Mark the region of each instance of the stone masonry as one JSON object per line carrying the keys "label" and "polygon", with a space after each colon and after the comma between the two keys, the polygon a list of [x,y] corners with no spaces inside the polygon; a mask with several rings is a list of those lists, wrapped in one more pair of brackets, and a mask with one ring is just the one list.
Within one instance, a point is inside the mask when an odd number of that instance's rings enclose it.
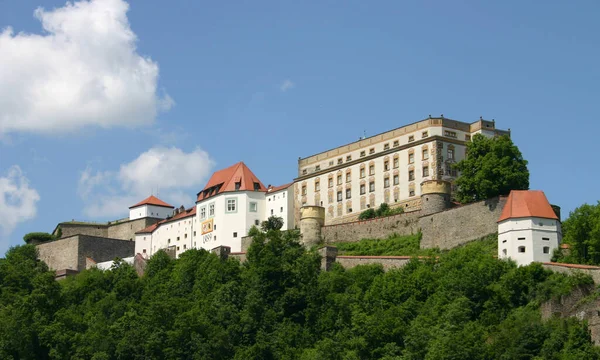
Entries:
{"label": "stone masonry", "polygon": [[131,240],[135,239],[135,233],[159,221],[161,219],[153,218],[140,218],[142,219],[117,221],[109,223],[94,223],[78,222],[74,221],[70,222],[65,222],[58,224],[54,232],[55,235],[59,227],[60,227],[62,234],[61,238],[65,238],[77,235],[84,235],[126,240]]}

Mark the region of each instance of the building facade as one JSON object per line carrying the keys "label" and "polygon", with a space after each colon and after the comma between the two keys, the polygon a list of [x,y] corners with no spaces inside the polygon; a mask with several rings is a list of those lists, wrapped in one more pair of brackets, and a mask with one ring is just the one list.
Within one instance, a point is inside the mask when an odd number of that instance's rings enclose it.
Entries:
{"label": "building facade", "polygon": [[335,224],[356,220],[361,211],[386,203],[393,207],[403,206],[406,211],[420,209],[420,184],[427,180],[444,180],[452,182],[458,175],[451,165],[465,158],[466,145],[476,133],[488,136],[510,135],[509,131],[496,129],[494,121],[480,120],[470,123],[448,119],[443,117],[430,118],[373,136],[298,160],[298,176],[294,181],[294,195],[295,221],[299,222],[300,214],[299,210],[302,206],[311,205],[323,206],[326,210],[325,224]]}
{"label": "building facade", "polygon": [[498,221],[498,259],[512,259],[519,265],[527,265],[533,262],[550,262],[553,253],[560,245],[562,238],[561,224],[559,218],[542,191],[523,190],[519,191],[512,190],[509,196]]}

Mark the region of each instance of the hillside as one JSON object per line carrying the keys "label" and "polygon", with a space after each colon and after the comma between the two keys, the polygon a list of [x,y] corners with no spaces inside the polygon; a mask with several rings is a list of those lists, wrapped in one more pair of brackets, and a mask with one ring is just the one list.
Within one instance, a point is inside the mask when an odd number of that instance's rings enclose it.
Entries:
{"label": "hillside", "polygon": [[130,266],[121,264],[110,271],[89,270],[62,282],[55,282],[44,264],[35,260],[35,249],[31,246],[13,247],[0,262],[0,358],[176,359],[561,359],[599,359],[599,351],[592,346],[585,324],[574,319],[541,321],[539,303],[591,281],[585,276],[572,277],[547,271],[537,264],[518,268],[514,264],[493,259],[484,241],[439,254],[438,260],[414,260],[402,269],[383,272],[381,266],[360,266],[348,271],[336,265],[331,272],[320,272],[320,260],[316,253],[305,251],[298,241],[298,234],[274,232],[256,235],[244,265],[232,259],[224,261],[204,250],[188,250],[176,261],[160,252],[149,261],[145,275],[139,278]]}

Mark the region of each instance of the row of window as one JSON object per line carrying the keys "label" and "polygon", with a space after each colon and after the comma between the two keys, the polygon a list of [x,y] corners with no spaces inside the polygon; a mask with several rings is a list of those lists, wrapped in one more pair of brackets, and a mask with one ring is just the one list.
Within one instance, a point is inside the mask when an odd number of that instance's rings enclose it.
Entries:
{"label": "row of window", "polygon": [[[526,251],[526,246],[520,246],[517,248],[518,252],[519,253],[525,253]],[[544,254],[549,254],[550,248],[551,247],[545,246],[542,248]],[[505,257],[507,254],[507,249],[503,249],[502,252]]]}

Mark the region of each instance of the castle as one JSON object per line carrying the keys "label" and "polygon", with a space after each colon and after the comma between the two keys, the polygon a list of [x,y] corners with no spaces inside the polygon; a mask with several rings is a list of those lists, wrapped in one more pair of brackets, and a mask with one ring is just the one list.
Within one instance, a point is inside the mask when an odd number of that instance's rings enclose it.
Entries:
{"label": "castle", "polygon": [[[451,247],[456,245],[451,241],[466,242],[498,231],[499,218],[504,251],[498,256],[513,258],[524,264],[533,261],[549,261],[553,249],[560,245],[560,222],[550,206],[544,195],[515,196],[464,206],[457,206],[451,202],[452,182],[458,175],[451,165],[465,157],[467,143],[475,133],[489,136],[510,135],[510,131],[496,129],[495,122],[481,119],[472,123],[431,116],[426,119],[298,160],[298,173],[293,182],[279,186],[266,185],[242,162],[215,172],[202,190],[196,194],[196,204],[191,207],[175,207],[152,195],[129,208],[129,218],[102,224],[82,222],[64,222],[57,225],[53,233],[61,238],[53,242],[38,245],[40,256],[53,269],[76,272],[92,266],[107,267],[116,256],[132,261],[134,254],[146,259],[162,249],[175,257],[191,248],[226,248],[235,254],[244,251],[243,240],[251,227],[259,225],[273,214],[283,219],[283,230],[299,228],[307,245],[331,241],[348,241],[363,228],[370,226],[388,234],[423,231],[423,246]],[[393,208],[402,207],[404,214],[398,216],[397,224],[387,227],[357,221],[360,212],[385,202]],[[522,245],[522,238],[529,237],[533,242],[541,226],[539,219],[549,223],[543,230],[555,229],[553,234],[537,252],[538,240],[528,246]],[[524,213],[517,209],[499,217],[500,212],[515,205],[519,208],[534,200],[544,212]],[[521,221],[524,214],[532,219],[528,222]]]}

